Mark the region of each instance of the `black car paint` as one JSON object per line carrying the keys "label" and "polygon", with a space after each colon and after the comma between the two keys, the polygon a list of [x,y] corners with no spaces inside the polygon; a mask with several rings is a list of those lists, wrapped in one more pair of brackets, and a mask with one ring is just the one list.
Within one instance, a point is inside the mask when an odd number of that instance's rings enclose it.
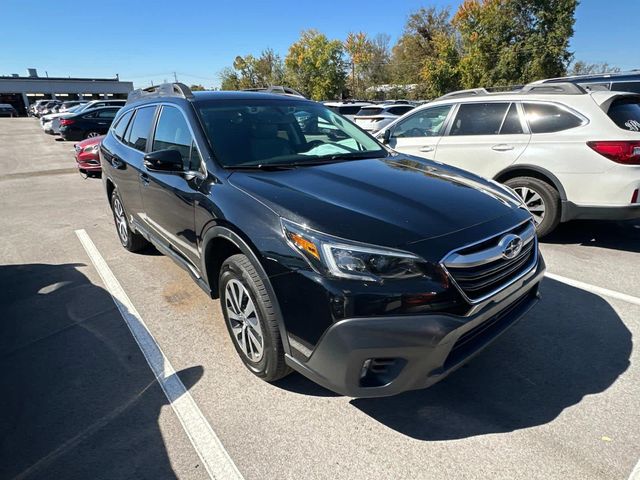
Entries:
{"label": "black car paint", "polygon": [[[286,242],[280,221],[281,217],[336,236],[382,246],[397,247],[417,254],[435,266],[451,250],[505,231],[531,217],[509,193],[492,182],[455,168],[391,152],[387,158],[349,161],[282,171],[239,171],[223,168],[218,164],[192,104],[200,98],[279,98],[265,93],[237,93],[217,92],[213,94],[195,94],[194,100],[171,97],[135,102],[122,109],[115,121],[130,109],[146,105],[166,104],[180,108],[193,130],[194,139],[203,160],[203,171],[198,174],[174,174],[148,171],[143,162],[144,153],[125,145],[110,132],[102,142],[100,153],[105,185],[108,193],[115,187],[123,200],[126,213],[133,226],[190,273],[200,286],[217,298],[217,273],[211,260],[220,239],[228,240],[252,259],[275,299],[282,318],[281,330],[288,364],[320,383],[342,393],[363,396],[397,393],[398,386],[373,392],[350,384],[351,379],[323,379],[325,373],[307,371],[307,361],[332,326],[359,319],[420,317],[440,332],[442,316],[460,326],[499,307],[496,297],[475,306],[469,305],[444,276],[378,283],[325,277],[317,272]],[[536,269],[515,287],[510,288],[512,297],[532,293],[529,308],[536,300],[537,286],[545,269],[541,258]],[[405,389],[426,386],[421,382],[406,382]],[[426,291],[431,296],[429,302],[415,303]],[[147,141],[147,151],[152,145],[153,125]],[[463,316],[472,311],[475,316]]]}
{"label": "black car paint", "polygon": [[107,112],[111,111],[116,112],[122,107],[102,107],[91,109],[77,114],[63,117],[66,120],[74,121],[69,125],[60,125],[60,134],[63,139],[76,141],[85,139],[88,132],[95,132],[101,135],[107,134],[114,118],[101,118],[91,117],[101,112]]}

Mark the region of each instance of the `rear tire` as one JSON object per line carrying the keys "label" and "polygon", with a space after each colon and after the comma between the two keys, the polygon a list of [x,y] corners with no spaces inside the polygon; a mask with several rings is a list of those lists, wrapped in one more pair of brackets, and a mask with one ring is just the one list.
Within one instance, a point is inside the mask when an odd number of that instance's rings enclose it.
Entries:
{"label": "rear tire", "polygon": [[94,138],[100,136],[100,133],[95,131],[88,131],[90,132],[86,132],[84,136],[84,139]]}
{"label": "rear tire", "polygon": [[263,282],[248,257],[242,254],[237,254],[228,258],[221,267],[219,281],[219,296],[226,325],[236,350],[245,365],[252,373],[268,382],[274,382],[289,374],[291,370],[285,363],[283,346],[278,325],[278,317],[271,298]]}
{"label": "rear tire", "polygon": [[147,247],[149,243],[143,236],[135,232],[130,228],[121,198],[116,188],[113,190],[111,198],[111,205],[118,237],[123,247],[131,252],[137,252]]}
{"label": "rear tire", "polygon": [[508,186],[512,188],[522,198],[533,217],[535,224],[538,237],[541,238],[552,232],[556,228],[560,221],[560,197],[558,192],[555,188],[544,181],[533,177],[517,177],[503,182]]}

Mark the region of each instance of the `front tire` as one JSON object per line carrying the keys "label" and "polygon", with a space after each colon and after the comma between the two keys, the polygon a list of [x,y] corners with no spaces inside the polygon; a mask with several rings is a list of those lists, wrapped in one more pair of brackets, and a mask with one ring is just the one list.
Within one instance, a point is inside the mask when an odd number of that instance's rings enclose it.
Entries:
{"label": "front tire", "polygon": [[531,213],[535,224],[538,237],[541,238],[550,233],[556,228],[560,221],[560,197],[558,191],[553,187],[544,181],[533,177],[517,177],[503,182],[515,191],[520,196]]}
{"label": "front tire", "polygon": [[122,200],[116,188],[114,190],[111,197],[111,205],[117,232],[120,242],[124,248],[131,252],[136,252],[143,249],[149,245],[148,241],[141,235],[135,232],[130,227],[126,215],[122,201]]}
{"label": "front tire", "polygon": [[263,282],[248,257],[242,254],[237,254],[228,258],[222,265],[219,280],[219,295],[225,322],[235,348],[246,367],[254,374],[268,382],[273,382],[286,376],[290,371],[284,360],[284,351],[278,326],[278,318],[271,298]]}

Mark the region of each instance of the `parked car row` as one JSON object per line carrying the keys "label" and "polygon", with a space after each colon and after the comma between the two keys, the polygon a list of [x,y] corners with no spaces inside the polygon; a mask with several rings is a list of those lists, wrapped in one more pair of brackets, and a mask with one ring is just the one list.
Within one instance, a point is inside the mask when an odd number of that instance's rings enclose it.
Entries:
{"label": "parked car row", "polygon": [[353,121],[363,129],[369,132],[374,133],[409,111],[413,109],[416,105],[404,100],[396,100],[398,101],[380,102],[349,101],[337,102],[324,102],[324,105],[331,110]]}
{"label": "parked car row", "polygon": [[183,84],[168,84],[132,92],[125,106],[82,106],[59,118],[62,137],[83,139],[74,146],[79,171],[88,175],[101,171],[119,240],[125,249],[136,252],[151,243],[183,267],[211,297],[218,297],[232,343],[250,372],[272,382],[295,370],[339,394],[363,397],[390,395],[434,384],[456,369],[509,328],[537,302],[545,266],[538,247],[538,236],[547,235],[560,222],[575,218],[640,219],[640,95],[594,87],[588,89],[573,82],[533,83],[517,90],[495,93],[482,89],[453,92],[419,107],[403,103],[373,104],[346,101],[325,106],[284,90],[245,92],[192,92]]}

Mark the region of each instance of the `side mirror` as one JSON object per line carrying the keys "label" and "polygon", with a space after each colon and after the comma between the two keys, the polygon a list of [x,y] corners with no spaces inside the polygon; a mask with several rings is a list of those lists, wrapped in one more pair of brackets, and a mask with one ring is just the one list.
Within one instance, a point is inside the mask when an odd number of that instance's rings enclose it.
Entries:
{"label": "side mirror", "polygon": [[391,131],[392,130],[388,129],[384,131],[382,139],[382,143],[385,144],[385,145],[389,143],[391,136]]}
{"label": "side mirror", "polygon": [[184,171],[182,155],[179,151],[171,149],[166,149],[149,153],[144,156],[144,164],[146,168],[152,171],[171,172],[180,172]]}

